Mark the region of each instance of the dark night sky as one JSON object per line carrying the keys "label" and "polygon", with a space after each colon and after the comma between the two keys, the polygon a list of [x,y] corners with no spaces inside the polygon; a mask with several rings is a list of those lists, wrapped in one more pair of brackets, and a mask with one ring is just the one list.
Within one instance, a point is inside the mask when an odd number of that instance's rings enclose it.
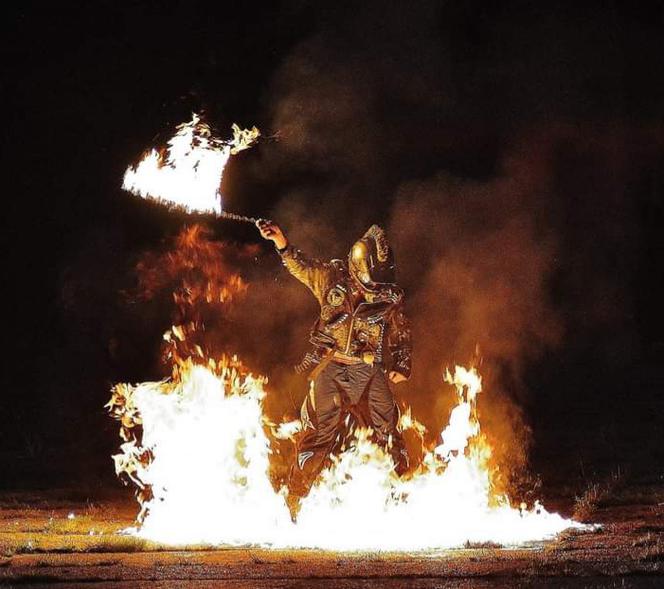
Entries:
{"label": "dark night sky", "polygon": [[[266,135],[285,134],[238,158],[224,182],[237,212],[297,219],[292,201],[329,212],[329,224],[343,233],[347,224],[340,209],[326,204],[340,188],[359,197],[379,220],[386,219],[408,186],[435,186],[441,172],[471,184],[490,183],[508,163],[543,152],[555,173],[545,175],[550,198],[539,195],[523,207],[556,235],[557,250],[546,279],[547,295],[564,329],[563,342],[525,363],[526,389],[543,391],[523,398],[541,464],[556,453],[558,423],[593,421],[590,431],[560,434],[576,443],[612,447],[597,459],[610,467],[643,449],[662,463],[661,450],[653,440],[662,433],[661,371],[664,349],[661,273],[664,172],[664,10],[617,2],[343,2],[287,1],[267,3],[133,2],[56,3],[4,9],[3,121],[5,294],[3,330],[6,347],[0,403],[0,462],[6,487],[23,478],[39,482],[53,475],[47,466],[72,456],[64,476],[82,477],[110,471],[107,455],[116,442],[115,426],[102,410],[111,382],[151,378],[161,323],[149,321],[153,310],[126,311],[120,292],[130,287],[136,257],[175,234],[185,219],[133,199],[118,189],[124,168],[147,146],[168,136],[173,126],[201,108],[220,130],[235,122],[260,127]],[[223,227],[225,239],[257,242],[256,234],[241,227]],[[141,330],[124,324],[134,311],[142,316]],[[118,356],[109,351],[114,344],[125,348]],[[307,141],[323,144],[318,153]]]}

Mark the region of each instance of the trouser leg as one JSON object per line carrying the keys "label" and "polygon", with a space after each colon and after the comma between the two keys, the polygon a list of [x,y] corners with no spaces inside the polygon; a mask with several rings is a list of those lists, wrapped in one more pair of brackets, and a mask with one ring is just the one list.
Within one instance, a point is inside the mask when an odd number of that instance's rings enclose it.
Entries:
{"label": "trouser leg", "polygon": [[398,410],[385,372],[378,368],[368,384],[367,398],[370,420],[376,435],[377,442],[383,446],[392,456],[397,474],[402,475],[408,468],[408,455],[401,435],[397,428],[398,420]]}
{"label": "trouser leg", "polygon": [[398,412],[386,375],[381,368],[366,365],[340,366],[332,363],[321,372],[316,379],[312,390],[303,402],[301,418],[305,430],[297,444],[296,463],[292,466],[289,482],[290,493],[301,497],[306,495],[340,438],[344,415],[342,409],[345,400],[357,408],[364,395],[367,401],[369,424],[375,432],[376,441],[386,449],[392,456],[397,474],[402,474],[408,469],[408,457],[401,435],[397,430]]}
{"label": "trouser leg", "polygon": [[337,369],[334,365],[330,365],[321,372],[314,382],[312,389],[305,399],[302,406],[301,415],[304,431],[297,443],[296,460],[292,467],[289,482],[290,493],[301,497],[307,494],[313,482],[322,469],[337,440],[340,425],[342,400],[341,393],[336,381]]}

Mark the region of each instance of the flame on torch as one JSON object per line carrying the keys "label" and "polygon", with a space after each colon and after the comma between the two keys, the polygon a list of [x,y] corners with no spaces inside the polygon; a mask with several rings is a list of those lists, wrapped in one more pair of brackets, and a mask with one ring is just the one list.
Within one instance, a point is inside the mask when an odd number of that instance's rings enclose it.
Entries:
{"label": "flame on torch", "polygon": [[146,153],[137,165],[128,167],[125,173],[122,187],[133,194],[190,212],[211,213],[220,216],[229,216],[223,212],[221,196],[219,190],[225,167],[230,157],[252,146],[261,134],[255,126],[250,129],[242,129],[236,124],[232,125],[233,137],[228,140],[222,140],[214,136],[209,125],[201,120],[200,116],[194,113],[190,122],[178,125],[175,135],[168,141],[166,149],[152,149]]}

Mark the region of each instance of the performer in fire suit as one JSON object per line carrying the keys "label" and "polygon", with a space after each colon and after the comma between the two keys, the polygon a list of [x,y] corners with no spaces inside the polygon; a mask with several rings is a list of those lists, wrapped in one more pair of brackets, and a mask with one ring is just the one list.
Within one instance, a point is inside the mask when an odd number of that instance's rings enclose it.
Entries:
{"label": "performer in fire suit", "polygon": [[408,380],[411,369],[411,337],[409,324],[403,309],[403,292],[395,283],[395,267],[393,254],[383,230],[375,224],[352,246],[347,261],[333,260],[326,262],[308,257],[290,243],[280,228],[272,222],[261,220],[257,224],[262,236],[273,242],[289,272],[311,290],[320,305],[320,315],[313,329],[310,340],[314,347],[295,370],[301,371],[312,369],[309,379],[313,384],[301,408],[302,434],[297,442],[296,461],[291,470],[289,489],[291,498],[305,496],[330,454],[339,448],[345,438],[348,416],[352,415],[358,424],[371,427],[377,442],[393,456],[396,472],[400,474],[408,467],[408,457],[400,434],[397,430],[398,412],[389,384]]}

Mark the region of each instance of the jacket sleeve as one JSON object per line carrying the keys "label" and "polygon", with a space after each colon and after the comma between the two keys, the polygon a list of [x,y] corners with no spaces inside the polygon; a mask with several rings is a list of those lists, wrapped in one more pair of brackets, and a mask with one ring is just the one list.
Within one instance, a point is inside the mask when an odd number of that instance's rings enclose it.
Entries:
{"label": "jacket sleeve", "polygon": [[309,288],[317,299],[321,304],[333,272],[331,265],[323,262],[315,258],[310,258],[297,248],[289,244],[285,250],[279,252],[281,256],[283,264],[292,275]]}
{"label": "jacket sleeve", "polygon": [[389,348],[392,358],[392,364],[391,369],[409,378],[411,373],[412,353],[412,346],[410,322],[405,314],[402,303],[400,302],[391,316],[388,342]]}

